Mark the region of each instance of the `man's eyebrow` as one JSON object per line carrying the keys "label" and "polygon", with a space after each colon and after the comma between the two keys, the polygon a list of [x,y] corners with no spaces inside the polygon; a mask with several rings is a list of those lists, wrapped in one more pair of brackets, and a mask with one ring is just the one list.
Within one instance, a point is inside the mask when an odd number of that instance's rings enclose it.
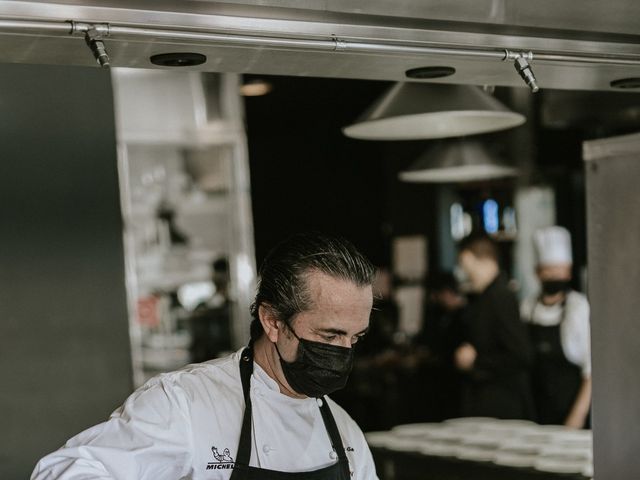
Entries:
{"label": "man's eyebrow", "polygon": [[[316,331],[323,333],[326,333],[338,335],[347,335],[347,332],[344,330],[333,328],[321,328]],[[359,332],[355,334],[356,336],[363,335],[367,333],[370,327],[366,327],[366,328]]]}

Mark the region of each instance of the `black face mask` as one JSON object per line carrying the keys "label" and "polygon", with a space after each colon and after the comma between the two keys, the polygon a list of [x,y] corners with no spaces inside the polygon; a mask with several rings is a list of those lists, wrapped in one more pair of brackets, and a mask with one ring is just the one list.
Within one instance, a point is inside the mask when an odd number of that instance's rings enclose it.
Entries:
{"label": "black face mask", "polygon": [[563,280],[548,280],[546,281],[542,281],[542,291],[544,295],[555,295],[570,290],[570,282]]}
{"label": "black face mask", "polygon": [[296,359],[292,362],[283,361],[276,344],[276,350],[280,359],[280,363],[287,382],[296,392],[311,397],[321,397],[343,388],[345,386],[353,365],[354,356],[352,348],[337,346],[325,343],[312,341],[298,337],[290,326],[289,329],[299,341]]}

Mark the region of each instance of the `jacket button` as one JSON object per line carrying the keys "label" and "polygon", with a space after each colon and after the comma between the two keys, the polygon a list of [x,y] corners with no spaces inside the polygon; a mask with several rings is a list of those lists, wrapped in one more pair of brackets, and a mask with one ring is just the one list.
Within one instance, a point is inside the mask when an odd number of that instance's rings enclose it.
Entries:
{"label": "jacket button", "polygon": [[265,444],[262,449],[265,454],[267,454],[271,451],[271,447],[270,446]]}
{"label": "jacket button", "polygon": [[320,398],[315,399],[317,400],[317,403],[319,407],[322,407],[323,403],[323,400]]}
{"label": "jacket button", "polygon": [[334,460],[337,458],[337,453],[335,451],[331,451],[329,455],[331,459],[335,459]]}

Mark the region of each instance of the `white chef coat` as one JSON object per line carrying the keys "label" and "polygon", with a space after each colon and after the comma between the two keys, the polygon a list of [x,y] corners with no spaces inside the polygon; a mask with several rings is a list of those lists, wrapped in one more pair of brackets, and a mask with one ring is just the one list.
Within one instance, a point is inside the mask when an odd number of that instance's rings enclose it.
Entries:
{"label": "white chef coat", "polygon": [[548,306],[539,301],[538,295],[527,298],[521,304],[521,317],[525,322],[543,326],[554,326],[562,323],[560,327],[561,345],[566,358],[572,363],[580,367],[584,378],[589,378],[591,373],[590,326],[589,316],[590,310],[587,298],[581,293],[571,290],[567,295],[565,305],[559,304]]}
{"label": "white chef coat", "polygon": [[[109,420],[86,430],[69,440],[63,447],[40,460],[32,475],[31,480],[68,479],[78,480],[91,479],[178,479],[209,480],[230,478],[237,450],[244,410],[244,401],[239,372],[240,350],[231,356],[185,367],[178,371],[159,375],[134,392],[111,416]],[[280,393],[278,385],[255,363],[251,385],[253,421],[251,466],[282,471],[309,471],[329,466],[337,461],[316,398],[295,399]],[[371,454],[361,430],[341,407],[329,399],[330,407],[340,432],[354,480],[371,480],[377,478]]]}

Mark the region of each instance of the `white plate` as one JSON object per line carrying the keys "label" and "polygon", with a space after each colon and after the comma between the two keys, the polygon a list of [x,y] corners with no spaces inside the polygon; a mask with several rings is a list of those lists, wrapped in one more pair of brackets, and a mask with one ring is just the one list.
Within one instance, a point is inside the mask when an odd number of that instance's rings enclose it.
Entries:
{"label": "white plate", "polygon": [[493,462],[499,465],[514,467],[532,467],[537,459],[537,455],[529,455],[503,451],[499,451],[494,455]]}
{"label": "white plate", "polygon": [[592,449],[586,448],[560,447],[556,445],[552,445],[543,448],[540,452],[540,457],[544,458],[573,461],[588,460],[592,460]]}
{"label": "white plate", "polygon": [[511,437],[524,435],[536,432],[535,427],[536,426],[526,425],[509,424],[505,423],[506,424],[488,424],[480,426],[480,433],[487,435],[506,437],[507,436]]}
{"label": "white plate", "polygon": [[491,449],[481,448],[462,446],[458,450],[456,457],[464,460],[481,461],[488,462],[493,460],[495,454],[495,450]]}
{"label": "white plate", "polygon": [[386,448],[390,450],[404,452],[419,452],[421,447],[421,441],[416,439],[402,438],[393,437],[388,440],[386,444]]}
{"label": "white plate", "polygon": [[460,447],[460,446],[453,443],[432,441],[427,442],[423,442],[420,448],[420,452],[426,455],[434,456],[451,457],[456,456]]}
{"label": "white plate", "polygon": [[535,428],[537,432],[542,433],[548,434],[565,433],[575,431],[561,425],[536,425]]}
{"label": "white plate", "polygon": [[520,455],[529,456],[536,456],[546,447],[542,445],[519,441],[515,441],[513,442],[504,442],[500,445],[499,452],[504,453]]}
{"label": "white plate", "polygon": [[473,431],[469,431],[464,429],[448,428],[444,428],[440,430],[434,430],[428,434],[429,439],[442,441],[449,442],[455,442],[460,443],[466,438],[470,436],[475,434],[475,430]]}
{"label": "white plate", "polygon": [[406,437],[418,436],[422,436],[426,435],[430,432],[438,430],[441,430],[445,427],[439,423],[416,423],[414,424],[408,424],[400,425],[393,427],[391,431],[396,435]]}
{"label": "white plate", "polygon": [[446,420],[442,423],[453,425],[480,425],[490,423],[494,423],[499,421],[498,419],[490,417],[461,417],[459,418],[454,418]]}
{"label": "white plate", "polygon": [[[543,433],[525,433],[512,440],[515,442],[525,444],[546,446],[552,443],[552,435]],[[509,439],[505,439],[504,445],[508,445]]]}
{"label": "white plate", "polygon": [[593,441],[584,439],[585,440],[580,440],[576,439],[572,440],[570,439],[564,440],[566,439],[561,439],[553,442],[553,444],[561,447],[572,448],[593,449]]}
{"label": "white plate", "polygon": [[588,430],[570,430],[566,431],[559,431],[552,434],[552,440],[555,442],[582,442],[586,443],[588,442],[592,443],[593,439],[592,432]]}
{"label": "white plate", "polygon": [[500,447],[504,440],[503,438],[484,435],[481,433],[466,437],[462,441],[463,446],[475,448],[482,448],[487,449],[496,450]]}
{"label": "white plate", "polygon": [[538,427],[538,424],[528,420],[514,419],[506,419],[502,420],[498,420],[494,423],[501,425],[506,425],[516,427]]}
{"label": "white plate", "polygon": [[551,458],[539,458],[534,462],[534,469],[540,471],[556,473],[570,473],[581,474],[584,469],[589,464],[588,461],[573,461]]}
{"label": "white plate", "polygon": [[388,443],[390,439],[394,438],[393,434],[387,431],[380,431],[378,432],[369,432],[365,433],[365,438],[369,446],[373,447],[382,448],[386,448]]}

